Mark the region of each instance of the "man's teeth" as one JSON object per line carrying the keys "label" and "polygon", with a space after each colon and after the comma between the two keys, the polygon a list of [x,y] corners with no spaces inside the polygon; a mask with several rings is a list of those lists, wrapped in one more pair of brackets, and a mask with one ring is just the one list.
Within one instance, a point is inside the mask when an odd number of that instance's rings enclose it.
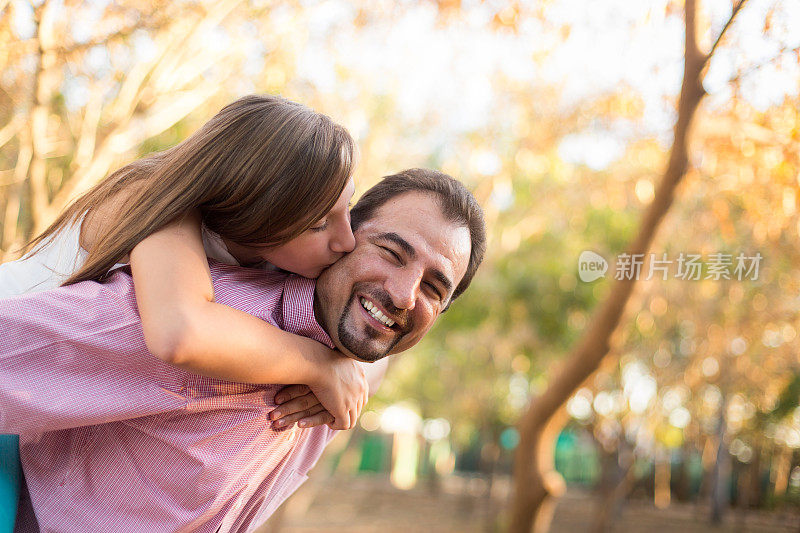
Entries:
{"label": "man's teeth", "polygon": [[385,316],[373,303],[369,301],[364,298],[360,298],[360,302],[362,306],[373,317],[380,322],[389,327],[392,327],[396,322]]}

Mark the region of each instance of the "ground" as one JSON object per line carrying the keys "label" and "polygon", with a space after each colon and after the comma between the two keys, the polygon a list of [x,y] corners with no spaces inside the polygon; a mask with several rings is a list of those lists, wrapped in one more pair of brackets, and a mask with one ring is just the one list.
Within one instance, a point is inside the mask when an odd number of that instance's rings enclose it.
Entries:
{"label": "ground", "polygon": [[[282,517],[277,515],[278,530],[272,521],[258,533],[279,531],[283,533],[413,533],[417,532],[458,533],[499,531],[497,513],[506,502],[508,479],[500,479],[494,485],[491,506],[486,497],[486,483],[479,478],[453,477],[443,481],[437,492],[424,482],[410,490],[400,490],[393,487],[385,476],[338,477],[310,480],[286,506]],[[730,510],[722,527],[713,528],[709,525],[707,508],[692,504],[674,504],[666,509],[657,509],[648,501],[633,501],[626,504],[612,531],[631,533],[654,533],[663,532],[698,533],[712,531],[762,533],[800,531],[800,517],[797,513],[750,511],[744,516],[739,510]],[[594,495],[589,491],[570,490],[557,507],[551,533],[570,533],[590,531],[595,509]]]}

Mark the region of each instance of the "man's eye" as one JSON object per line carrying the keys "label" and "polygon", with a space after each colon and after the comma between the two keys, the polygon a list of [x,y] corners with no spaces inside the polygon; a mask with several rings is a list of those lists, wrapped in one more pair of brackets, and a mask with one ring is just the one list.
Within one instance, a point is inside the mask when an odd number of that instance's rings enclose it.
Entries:
{"label": "man's eye", "polygon": [[396,252],[389,248],[381,246],[382,249],[392,256],[393,259],[399,263],[400,261],[401,263],[401,257]]}
{"label": "man's eye", "polygon": [[441,300],[442,299],[442,295],[437,286],[431,283],[427,282],[423,283],[428,287],[429,290],[437,299]]}

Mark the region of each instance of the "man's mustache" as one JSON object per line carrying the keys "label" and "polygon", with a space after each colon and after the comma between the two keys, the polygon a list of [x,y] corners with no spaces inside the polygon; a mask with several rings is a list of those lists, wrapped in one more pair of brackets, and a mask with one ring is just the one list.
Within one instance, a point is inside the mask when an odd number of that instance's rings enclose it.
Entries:
{"label": "man's mustache", "polygon": [[401,334],[407,334],[413,327],[413,321],[408,310],[398,308],[393,303],[390,295],[385,290],[379,289],[373,289],[368,292],[368,297],[378,304],[390,314],[390,318],[395,321],[395,325],[399,329]]}

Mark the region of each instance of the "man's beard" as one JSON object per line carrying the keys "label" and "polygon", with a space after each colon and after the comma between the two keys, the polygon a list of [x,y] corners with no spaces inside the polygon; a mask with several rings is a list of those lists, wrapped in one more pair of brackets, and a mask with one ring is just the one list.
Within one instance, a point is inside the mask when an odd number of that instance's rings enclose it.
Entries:
{"label": "man's beard", "polygon": [[[362,306],[360,302],[356,300],[355,289],[343,310],[337,328],[339,343],[360,360],[367,362],[374,362],[387,356],[409,330],[411,325],[408,317],[406,316],[403,324],[398,323],[399,331],[395,331],[394,337],[385,346],[379,342],[369,342],[369,340],[378,340],[385,334],[369,326],[365,327],[362,332],[368,340],[359,339],[357,333],[347,327],[347,322],[354,305]],[[385,292],[369,291],[369,297],[380,304],[389,312],[397,309],[391,302],[391,297]],[[372,346],[377,346],[374,350],[368,351]],[[397,310],[401,316],[405,311]]]}

